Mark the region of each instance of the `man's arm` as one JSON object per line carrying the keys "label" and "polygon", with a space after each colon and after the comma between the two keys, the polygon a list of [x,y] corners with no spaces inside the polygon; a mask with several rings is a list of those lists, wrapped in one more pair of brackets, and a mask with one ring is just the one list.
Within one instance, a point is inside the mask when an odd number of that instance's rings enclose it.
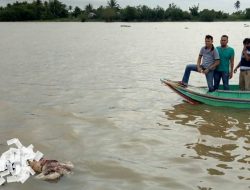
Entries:
{"label": "man's arm", "polygon": [[209,66],[204,72],[206,75],[210,70],[214,70],[220,63],[220,59],[219,54],[217,49],[215,47],[214,51],[214,55],[213,53],[214,59],[215,60],[214,63]]}
{"label": "man's arm", "polygon": [[236,67],[235,66],[234,73],[238,72],[237,71],[237,70],[240,66],[240,62],[241,63],[240,61]]}
{"label": "man's arm", "polygon": [[201,65],[201,63],[202,55],[199,55],[197,61],[197,68],[198,72],[202,72],[202,69],[200,65]]}
{"label": "man's arm", "polygon": [[210,70],[214,70],[220,63],[220,60],[218,59],[216,60],[215,61],[215,62],[206,69]]}
{"label": "man's arm", "polygon": [[246,60],[246,61],[250,61],[250,56],[247,52],[247,50],[244,50],[243,53]]}
{"label": "man's arm", "polygon": [[215,60],[215,62],[213,64],[203,71],[204,74],[206,74],[211,70],[213,70],[220,64],[220,60]]}

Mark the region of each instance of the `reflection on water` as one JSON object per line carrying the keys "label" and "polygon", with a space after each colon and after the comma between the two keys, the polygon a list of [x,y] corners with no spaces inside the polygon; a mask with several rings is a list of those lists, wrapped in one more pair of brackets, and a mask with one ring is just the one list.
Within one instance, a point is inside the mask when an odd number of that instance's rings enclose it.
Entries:
{"label": "reflection on water", "polygon": [[185,145],[187,149],[195,150],[195,155],[182,155],[183,157],[187,157],[204,160],[216,160],[216,165],[212,168],[207,168],[208,175],[225,175],[234,173],[239,180],[250,180],[249,172],[250,168],[248,164],[250,163],[250,157],[249,153],[250,147],[250,118],[249,111],[245,110],[239,110],[224,108],[213,107],[204,105],[192,105],[185,103],[175,105],[172,109],[164,111],[168,119],[173,121],[175,124],[198,129],[199,134],[196,142],[188,143]]}

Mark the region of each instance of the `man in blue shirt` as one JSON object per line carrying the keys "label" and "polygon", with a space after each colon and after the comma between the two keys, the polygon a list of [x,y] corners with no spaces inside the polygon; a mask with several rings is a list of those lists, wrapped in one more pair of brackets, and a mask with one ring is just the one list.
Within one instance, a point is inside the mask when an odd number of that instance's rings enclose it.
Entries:
{"label": "man in blue shirt", "polygon": [[189,85],[188,84],[189,79],[191,71],[195,71],[197,72],[204,73],[206,77],[208,87],[209,91],[210,92],[214,91],[214,86],[213,82],[214,80],[213,78],[214,70],[219,63],[220,63],[219,59],[220,60],[219,54],[216,48],[214,48],[213,43],[213,37],[210,35],[206,35],[205,38],[205,46],[201,48],[200,52],[198,57],[197,64],[191,64],[187,65],[181,82],[180,83],[185,86]]}

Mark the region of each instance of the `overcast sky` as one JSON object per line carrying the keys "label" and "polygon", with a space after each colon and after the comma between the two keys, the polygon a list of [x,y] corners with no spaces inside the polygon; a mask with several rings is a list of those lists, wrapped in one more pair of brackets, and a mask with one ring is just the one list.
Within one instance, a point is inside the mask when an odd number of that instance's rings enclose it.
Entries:
{"label": "overcast sky", "polygon": [[[179,7],[184,10],[188,10],[188,8],[194,5],[198,5],[199,4],[200,9],[198,10],[202,10],[206,8],[209,9],[213,9],[218,11],[220,10],[224,12],[231,13],[236,11],[234,7],[234,2],[235,4],[236,0],[188,0],[190,1],[184,0],[133,0],[117,0],[119,5],[122,7],[124,7],[128,5],[133,6],[142,5],[146,5],[152,8],[157,6],[158,5],[164,8],[167,8],[170,3],[174,3]],[[107,4],[107,0],[58,0],[68,5],[72,5],[73,7],[78,6],[83,9],[86,5],[90,3],[91,4],[96,8],[100,6],[101,5],[106,6]],[[245,10],[246,8],[250,8],[250,0],[240,0],[241,3],[240,10]],[[0,0],[0,5],[3,6],[7,4],[8,3],[12,3],[16,1],[17,0]],[[26,1],[30,2],[33,0],[27,0]]]}

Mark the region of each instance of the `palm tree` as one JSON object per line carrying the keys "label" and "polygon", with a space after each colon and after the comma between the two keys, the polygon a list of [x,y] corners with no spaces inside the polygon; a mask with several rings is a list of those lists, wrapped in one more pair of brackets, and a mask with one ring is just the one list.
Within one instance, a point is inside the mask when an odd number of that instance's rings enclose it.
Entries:
{"label": "palm tree", "polygon": [[236,8],[237,12],[240,7],[240,1],[236,1],[234,4],[234,7]]}
{"label": "palm tree", "polygon": [[42,3],[42,1],[40,0],[36,0],[36,5],[41,5]]}
{"label": "palm tree", "polygon": [[112,8],[116,8],[119,9],[119,5],[116,0],[110,0],[106,3],[108,3],[108,7]]}
{"label": "palm tree", "polygon": [[93,11],[93,6],[90,4],[89,4],[85,6],[85,10],[88,14],[89,13]]}
{"label": "palm tree", "polygon": [[198,16],[199,14],[199,4],[196,6],[197,5],[193,5],[193,7],[189,7],[189,10],[192,16]]}
{"label": "palm tree", "polygon": [[170,10],[171,8],[176,9],[177,7],[177,5],[173,3],[169,4],[169,6]]}

